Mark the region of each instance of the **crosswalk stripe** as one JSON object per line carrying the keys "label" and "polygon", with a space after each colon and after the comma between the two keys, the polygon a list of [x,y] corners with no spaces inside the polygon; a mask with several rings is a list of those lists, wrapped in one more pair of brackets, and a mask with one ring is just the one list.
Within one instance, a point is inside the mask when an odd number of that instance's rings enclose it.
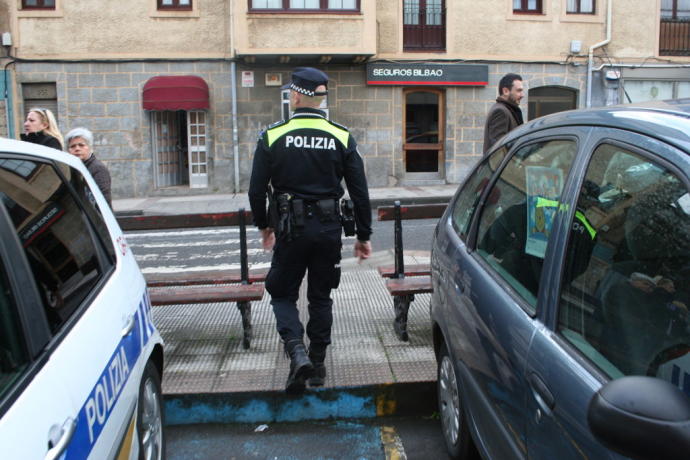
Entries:
{"label": "crosswalk stripe", "polygon": [[[186,242],[174,243],[167,242],[155,243],[130,243],[129,246],[133,248],[143,248],[148,249],[167,248],[182,247],[180,248],[189,247],[199,247],[214,246],[233,245],[241,243],[239,239],[225,239],[227,240],[209,241]],[[254,244],[252,243],[260,244],[261,240],[259,237],[254,239],[247,239],[247,244]]]}

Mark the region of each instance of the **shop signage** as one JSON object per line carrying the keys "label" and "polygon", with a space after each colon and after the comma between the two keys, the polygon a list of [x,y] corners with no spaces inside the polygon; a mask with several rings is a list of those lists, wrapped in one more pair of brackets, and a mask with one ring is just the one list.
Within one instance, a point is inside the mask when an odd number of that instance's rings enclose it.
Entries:
{"label": "shop signage", "polygon": [[407,85],[462,86],[488,86],[488,64],[456,64],[434,63],[404,63],[370,62],[367,66],[367,85]]}
{"label": "shop signage", "polygon": [[36,217],[20,231],[20,238],[23,244],[23,247],[28,247],[35,238],[45,231],[64,214],[64,210],[56,203],[52,203],[42,210],[40,214]]}

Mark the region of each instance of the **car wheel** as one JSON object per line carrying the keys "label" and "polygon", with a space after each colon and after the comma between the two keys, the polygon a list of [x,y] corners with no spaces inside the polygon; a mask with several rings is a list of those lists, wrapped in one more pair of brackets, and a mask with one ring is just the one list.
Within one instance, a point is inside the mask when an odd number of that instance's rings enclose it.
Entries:
{"label": "car wheel", "polygon": [[137,426],[139,441],[139,458],[142,460],[161,460],[165,459],[165,442],[163,428],[163,413],[162,396],[160,378],[157,369],[150,360],[146,366],[139,390],[138,409]]}
{"label": "car wheel", "polygon": [[441,348],[438,363],[437,384],[438,402],[442,429],[448,452],[450,458],[456,460],[467,459],[473,451],[470,447],[471,442],[465,416],[462,408],[457,375],[453,362],[444,343]]}

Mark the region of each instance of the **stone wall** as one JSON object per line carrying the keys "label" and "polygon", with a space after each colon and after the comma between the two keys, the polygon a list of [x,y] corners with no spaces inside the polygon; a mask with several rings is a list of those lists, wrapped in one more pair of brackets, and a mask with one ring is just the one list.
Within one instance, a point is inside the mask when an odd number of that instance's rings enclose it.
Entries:
{"label": "stone wall", "polygon": [[17,63],[17,82],[19,91],[23,82],[56,82],[58,98],[58,114],[61,132],[65,135],[70,129],[80,126],[86,127],[94,132],[96,155],[109,167],[113,180],[113,198],[151,195],[171,192],[163,190],[154,190],[153,161],[150,114],[142,108],[142,89],[147,80],[157,75],[195,75],[204,79],[209,86],[211,107],[208,114],[207,123],[208,130],[207,143],[209,158],[209,189],[185,189],[184,193],[230,192],[234,188],[232,152],[232,136],[230,63],[220,61],[191,62],[56,63]]}
{"label": "stone wall", "polygon": [[[403,86],[379,87],[365,85],[365,66],[320,66],[329,76],[329,108],[331,120],[347,126],[357,141],[360,153],[365,161],[369,185],[373,187],[397,186],[405,184],[403,153]],[[520,105],[527,121],[528,89],[543,86],[558,86],[578,90],[578,107],[584,107],[586,74],[584,69],[567,65],[506,63],[489,65],[489,85],[485,87],[445,87],[445,148],[443,165],[446,183],[460,183],[482,155],[484,126],[487,112],[496,99],[499,79],[506,73],[515,71],[524,77],[525,97]],[[241,158],[252,158],[258,134],[267,125],[281,118],[280,105],[280,90],[276,87],[265,87],[263,83],[265,72],[281,72],[284,84],[289,81],[291,68],[271,67],[239,70],[255,70],[255,88],[239,88],[238,99]],[[241,161],[242,190],[247,188],[251,167],[251,161]]]}

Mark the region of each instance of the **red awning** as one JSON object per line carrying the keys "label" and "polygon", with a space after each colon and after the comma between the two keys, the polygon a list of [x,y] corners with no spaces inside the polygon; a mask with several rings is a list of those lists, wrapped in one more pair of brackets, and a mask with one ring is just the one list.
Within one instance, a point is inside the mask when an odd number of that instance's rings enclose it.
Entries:
{"label": "red awning", "polygon": [[205,109],[209,109],[209,91],[208,86],[204,80],[197,76],[156,76],[148,80],[144,86],[143,91],[143,108],[146,110],[182,110]]}

